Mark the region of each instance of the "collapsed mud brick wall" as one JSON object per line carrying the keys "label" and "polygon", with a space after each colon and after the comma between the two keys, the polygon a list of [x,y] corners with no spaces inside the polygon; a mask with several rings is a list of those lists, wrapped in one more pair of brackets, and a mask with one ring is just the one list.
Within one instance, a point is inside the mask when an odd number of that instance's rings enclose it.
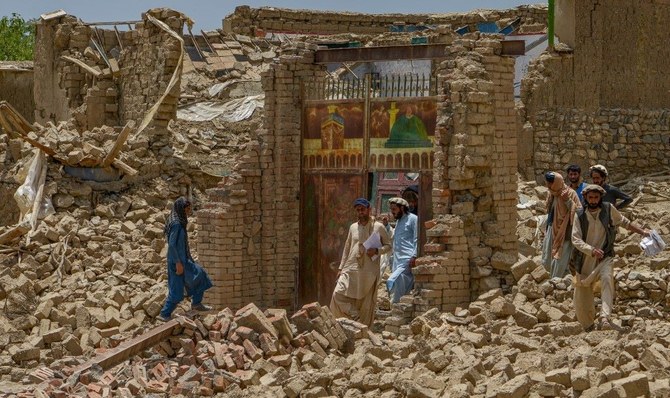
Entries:
{"label": "collapsed mud brick wall", "polygon": [[[441,87],[440,106],[433,178],[433,213],[436,219],[427,224],[426,256],[417,260],[417,296],[410,299],[411,311],[422,312],[432,308],[447,310],[466,305],[478,292],[499,287],[502,281],[511,280],[510,268],[516,261],[516,120],[513,98],[513,58],[501,56],[501,36],[481,36],[477,33],[456,39],[452,32],[438,40],[445,43],[445,59],[437,69]],[[217,188],[209,190],[209,205],[197,214],[200,228],[198,250],[202,260],[211,269],[215,279],[215,300],[223,305],[238,307],[251,300],[262,306],[295,308],[296,276],[299,255],[300,187],[301,79],[323,76],[323,67],[314,63],[314,45],[297,43],[293,48],[285,48],[277,63],[262,78],[266,94],[264,130],[259,134],[259,141],[247,154],[237,174]]]}
{"label": "collapsed mud brick wall", "polygon": [[670,33],[663,22],[670,17],[670,4],[658,1],[635,3],[619,0],[605,3],[593,0],[574,3],[574,47],[572,51],[544,54],[531,64],[522,84],[523,115],[525,124],[523,134],[532,144],[519,157],[526,160],[520,165],[527,178],[539,177],[546,170],[563,169],[570,163],[578,163],[584,168],[596,163],[605,164],[615,180],[658,171],[662,167],[670,166],[670,159],[665,155],[670,148],[670,82],[664,75]]}
{"label": "collapsed mud brick wall", "polygon": [[459,14],[455,13],[445,14],[364,14],[345,12],[337,12],[306,10],[295,10],[271,7],[253,8],[246,6],[237,6],[234,12],[223,20],[223,30],[227,33],[233,33],[256,36],[261,35],[265,32],[294,32],[324,34],[353,33],[364,34],[374,34],[388,32],[390,25],[399,24],[414,25],[418,24],[437,25],[451,25],[454,29],[469,26],[475,30],[478,22],[497,22],[504,26],[504,22],[508,23],[519,17],[522,25],[526,25],[528,31],[541,31],[546,24],[547,8],[541,5],[524,5],[513,9],[503,10],[484,10],[477,12]]}
{"label": "collapsed mud brick wall", "polygon": [[[74,118],[81,130],[86,130],[104,125],[113,126],[122,125],[131,120],[138,123],[147,111],[163,94],[177,65],[181,49],[178,41],[152,23],[143,14],[143,20],[137,23],[133,30],[123,31],[105,30],[83,23],[73,16],[65,16],[37,23],[35,54],[35,74],[42,78],[35,80],[36,121],[42,124],[48,121],[57,122]],[[165,128],[170,119],[175,118],[179,87],[178,82],[154,117],[154,127]],[[147,13],[164,22],[177,33],[181,34],[185,18],[180,12],[164,9],[153,9]],[[62,56],[78,60],[86,64],[86,68]],[[94,42],[101,48],[99,52]]]}

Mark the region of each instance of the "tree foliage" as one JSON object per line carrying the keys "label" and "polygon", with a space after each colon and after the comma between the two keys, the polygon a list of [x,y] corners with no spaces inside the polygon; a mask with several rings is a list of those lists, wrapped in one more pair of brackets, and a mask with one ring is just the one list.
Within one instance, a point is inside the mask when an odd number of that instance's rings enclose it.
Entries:
{"label": "tree foliage", "polygon": [[0,20],[0,61],[4,61],[33,60],[33,51],[35,39],[35,25],[29,21],[25,21],[19,14],[13,13],[11,17],[3,16]]}

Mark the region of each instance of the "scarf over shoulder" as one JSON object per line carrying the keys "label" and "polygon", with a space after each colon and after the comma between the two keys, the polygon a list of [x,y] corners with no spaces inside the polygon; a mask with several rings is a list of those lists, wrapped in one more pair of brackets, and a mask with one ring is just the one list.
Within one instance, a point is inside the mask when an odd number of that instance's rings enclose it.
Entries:
{"label": "scarf over shoulder", "polygon": [[[563,178],[559,172],[554,172],[555,178],[549,187],[550,194],[547,198],[547,210],[551,212],[553,202],[556,202],[554,209],[553,221],[551,226],[552,228],[552,249],[551,247],[552,258],[558,259],[561,253],[561,249],[568,232],[568,227],[572,221],[576,210],[582,207],[581,202],[576,192],[565,183]],[[560,198],[567,193],[567,200]],[[567,203],[573,202],[569,209]]]}

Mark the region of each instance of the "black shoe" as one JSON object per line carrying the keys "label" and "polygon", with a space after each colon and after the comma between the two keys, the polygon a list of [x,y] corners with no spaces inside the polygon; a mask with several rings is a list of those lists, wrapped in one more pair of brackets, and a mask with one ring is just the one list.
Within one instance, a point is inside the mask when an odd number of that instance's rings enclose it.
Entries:
{"label": "black shoe", "polygon": [[204,311],[211,311],[212,309],[212,307],[208,305],[205,305],[201,303],[197,304],[195,304],[191,306],[192,311],[193,310],[206,312]]}

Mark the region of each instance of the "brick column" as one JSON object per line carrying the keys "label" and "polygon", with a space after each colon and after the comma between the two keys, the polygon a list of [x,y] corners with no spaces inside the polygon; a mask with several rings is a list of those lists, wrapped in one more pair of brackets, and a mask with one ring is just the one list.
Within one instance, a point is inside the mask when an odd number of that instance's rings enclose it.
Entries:
{"label": "brick column", "polygon": [[308,48],[304,43],[298,43],[296,48],[284,48],[279,60],[261,77],[265,92],[264,125],[258,136],[258,141],[249,146],[235,175],[218,187],[208,191],[210,202],[207,208],[198,212],[198,222],[202,227],[199,236],[199,252],[203,262],[207,265],[216,286],[213,290],[217,305],[238,308],[249,302],[255,302],[261,307],[293,309],[296,292],[296,276],[299,254],[301,140],[302,114],[301,81],[323,73],[323,66],[314,65],[314,47]]}

